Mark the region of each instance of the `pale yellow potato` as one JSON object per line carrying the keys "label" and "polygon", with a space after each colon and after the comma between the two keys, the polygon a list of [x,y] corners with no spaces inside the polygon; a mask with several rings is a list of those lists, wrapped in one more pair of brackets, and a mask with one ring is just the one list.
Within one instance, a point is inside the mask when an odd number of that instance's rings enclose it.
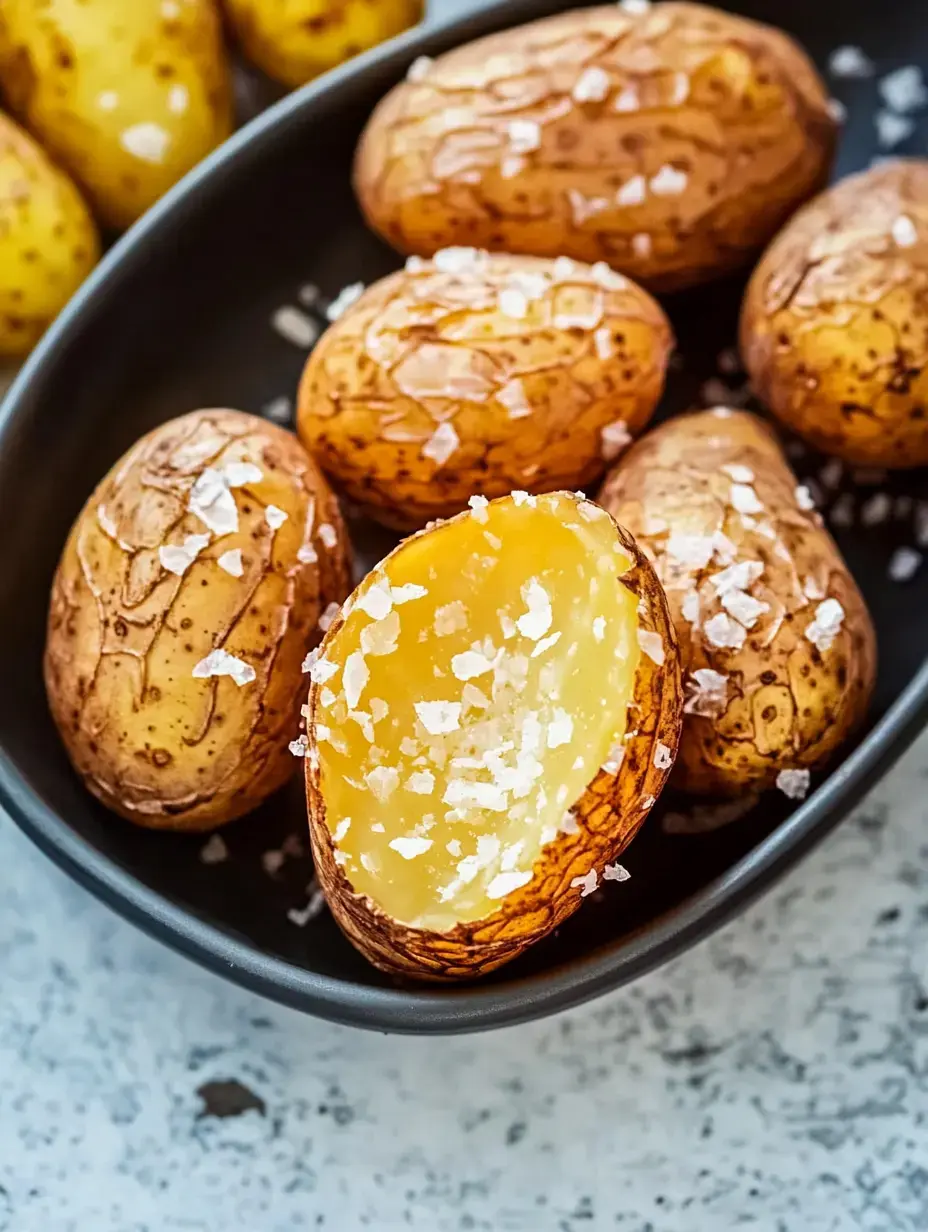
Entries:
{"label": "pale yellow potato", "polygon": [[404,31],[422,18],[422,0],[223,0],[229,20],[247,58],[269,75],[294,89],[348,59]]}
{"label": "pale yellow potato", "polygon": [[77,188],[20,127],[0,112],[0,357],[20,357],[29,351],[98,260],[100,246],[95,224]]}
{"label": "pale yellow potato", "polygon": [[230,81],[222,44],[219,17],[212,0],[4,0],[0,6],[0,88],[10,108],[51,154],[83,187],[99,220],[109,227],[125,228],[229,134],[233,126]]}
{"label": "pale yellow potato", "polygon": [[197,411],[168,422],[141,439],[102,480],[74,524],[53,582],[45,656],[45,679],[50,708],[75,769],[90,791],[110,808],[140,825],[159,829],[200,830],[218,826],[250,811],[290,777],[298,763],[287,746],[297,734],[305,691],[302,661],[321,636],[317,621],[328,605],[342,601],[350,587],[349,547],[335,500],[319,472],[292,433],[236,410]]}
{"label": "pale yellow potato", "polygon": [[306,779],[312,845],[317,874],[335,918],[353,944],[375,965],[394,974],[443,982],[485,974],[516,956],[567,918],[598,885],[625,876],[616,859],[646,819],[670,772],[679,735],[682,704],[677,647],[663,591],[632,538],[595,504],[573,493],[474,501],[473,510],[404,541],[363,581],[328,632],[311,668]]}
{"label": "pale yellow potato", "polygon": [[571,10],[471,42],[429,62],[419,59],[375,109],[358,145],[353,180],[361,207],[372,227],[402,252],[428,255],[450,244],[607,263],[651,289],[667,291],[713,278],[746,265],[801,203],[825,184],[837,134],[827,92],[806,54],[784,32],[706,6],[669,0],[641,11],[619,5]]}
{"label": "pale yellow potato", "polygon": [[721,408],[672,419],[647,435],[628,452],[607,479],[599,501],[628,528],[652,563],[666,592],[679,642],[687,701],[674,784],[694,793],[740,796],[777,785],[788,794],[802,795],[810,772],[826,763],[864,718],[876,675],[876,638],[865,603],[836,546],[789,467],[769,427],[751,414]]}
{"label": "pale yellow potato", "polygon": [[602,264],[592,267],[563,258],[559,261],[457,249],[439,252],[432,261],[411,258],[406,268],[375,283],[326,331],[307,361],[298,394],[297,431],[322,468],[371,516],[392,526],[408,529],[464,509],[471,493],[497,497],[517,488],[537,492],[584,485],[596,479],[648,423],[661,396],[674,337],[659,305],[637,285]]}
{"label": "pale yellow potato", "polygon": [[820,449],[855,465],[900,468],[928,465],[928,159],[887,161],[833,185],[794,216],[770,245],[750,280],[742,308],[741,349],[756,392],[780,420]]}

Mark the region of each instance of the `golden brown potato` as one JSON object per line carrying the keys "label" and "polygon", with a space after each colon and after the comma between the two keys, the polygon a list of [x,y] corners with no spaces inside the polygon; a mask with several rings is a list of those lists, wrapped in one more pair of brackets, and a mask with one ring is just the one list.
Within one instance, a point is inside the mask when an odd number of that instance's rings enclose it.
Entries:
{"label": "golden brown potato", "polygon": [[400,33],[419,21],[422,15],[422,0],[253,0],[225,0],[225,9],[246,56],[266,73],[291,88],[296,88],[350,58]]}
{"label": "golden brown potato", "polygon": [[99,240],[93,220],[76,187],[62,171],[55,167],[36,143],[13,122],[0,113],[0,356],[21,356],[28,352],[96,263],[99,256]]}
{"label": "golden brown potato", "polygon": [[253,416],[230,410],[196,411],[166,423],[141,439],[111,470],[81,512],[68,539],[52,588],[44,674],[51,710],[73,764],[88,788],[108,807],[141,825],[159,829],[207,830],[247,813],[289,778],[296,764],[287,743],[296,733],[303,694],[302,659],[318,639],[317,620],[330,601],[341,601],[349,588],[349,551],[335,499],[294,436]]}
{"label": "golden brown potato", "polygon": [[662,310],[643,290],[607,267],[455,249],[438,252],[432,262],[411,257],[406,269],[377,282],[326,332],[310,356],[299,388],[297,431],[318,462],[370,515],[392,526],[411,528],[464,509],[472,492],[496,498],[514,488],[538,491],[580,486],[596,478],[648,422],[661,395],[673,336]]}
{"label": "golden brown potato", "polygon": [[776,785],[795,797],[804,794],[810,771],[825,762],[863,718],[876,675],[875,637],[865,604],[836,547],[789,468],[768,426],[749,414],[720,408],[675,419],[661,426],[632,448],[606,480],[600,502],[629,529],[651,560],[666,591],[679,641],[687,700],[675,782],[687,791],[735,796]]}
{"label": "golden brown potato", "polygon": [[0,87],[11,109],[84,188],[100,221],[111,227],[125,228],[232,131],[231,88],[222,45],[218,15],[211,0],[2,0],[0,7]]}
{"label": "golden brown potato", "polygon": [[783,422],[821,449],[854,464],[893,467],[928,465],[928,160],[896,161],[879,165],[836,184],[802,209],[773,241],[751,278],[742,309],[741,346],[756,392]]}
{"label": "golden brown potato", "polygon": [[633,540],[597,506],[573,493],[474,500],[472,511],[406,540],[361,584],[329,631],[311,668],[306,776],[312,846],[317,872],[333,914],[353,945],[382,970],[432,980],[454,980],[486,973],[513,958],[571,914],[600,881],[625,879],[617,858],[646,818],[670,771],[679,735],[682,702],[677,648],[664,594]]}
{"label": "golden brown potato", "polygon": [[700,5],[667,1],[642,13],[617,5],[571,11],[478,40],[428,62],[421,59],[376,108],[362,136],[355,160],[356,193],[370,224],[401,251],[428,255],[448,245],[467,244],[490,249],[606,262],[652,289],[669,290],[700,282],[740,267],[769,240],[797,206],[825,183],[837,131],[824,88],[808,58],[792,40],[777,30]]}

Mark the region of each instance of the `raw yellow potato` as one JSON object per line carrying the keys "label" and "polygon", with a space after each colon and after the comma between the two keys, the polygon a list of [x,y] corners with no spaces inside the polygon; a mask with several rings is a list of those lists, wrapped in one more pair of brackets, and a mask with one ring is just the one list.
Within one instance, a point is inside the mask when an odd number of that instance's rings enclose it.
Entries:
{"label": "raw yellow potato", "polygon": [[790,38],[775,29],[704,6],[670,1],[652,7],[615,5],[570,11],[469,43],[430,62],[420,59],[374,111],[359,144],[355,165],[355,191],[370,224],[401,251],[425,255],[454,244],[607,263],[652,289],[670,290],[710,279],[746,264],[800,204],[825,183],[837,133],[825,89],[806,55]]}
{"label": "raw yellow potato", "polygon": [[768,426],[750,414],[720,408],[671,420],[651,433],[630,450],[607,479],[600,501],[638,540],[666,590],[680,646],[686,696],[684,725],[674,782],[689,792],[738,796],[776,785],[794,798],[804,794],[811,771],[826,762],[864,717],[876,675],[875,636],[863,598],[804,488],[799,486]]}
{"label": "raw yellow potato", "polygon": [[328,329],[310,356],[299,389],[297,423],[301,439],[331,477],[372,516],[394,527],[409,528],[462,511],[473,492],[495,498],[515,488],[540,492],[594,481],[650,419],[662,393],[673,336],[666,316],[646,292],[605,266],[500,255],[461,248],[441,251],[430,262],[411,257],[406,268],[376,283]]}
{"label": "raw yellow potato", "polygon": [[854,464],[910,468],[928,464],[928,160],[893,160],[845,179],[816,198],[795,216],[771,244],[750,281],[742,309],[741,342],[745,362],[757,392],[782,421],[819,448]]}
{"label": "raw yellow potato", "polygon": [[312,845],[318,875],[335,918],[355,946],[377,967],[396,974],[434,980],[468,978],[493,970],[557,927],[601,883],[626,877],[617,859],[649,813],[670,771],[678,739],[682,704],[676,643],[662,589],[632,539],[592,502],[564,492],[535,497],[519,494],[492,502],[475,497],[471,511],[405,541],[361,584],[328,632],[312,667],[306,780]]}
{"label": "raw yellow potato", "polygon": [[294,89],[348,59],[402,32],[420,20],[423,6],[421,0],[224,0],[228,17],[247,57],[270,76]]}
{"label": "raw yellow potato", "polygon": [[219,19],[212,0],[2,0],[0,7],[0,85],[10,107],[53,157],[82,184],[101,223],[124,229],[231,132],[232,123],[231,90],[222,45]]}
{"label": "raw yellow potato", "polygon": [[297,763],[287,746],[297,729],[305,687],[301,664],[318,637],[317,620],[330,602],[341,602],[349,588],[349,549],[334,498],[313,463],[291,433],[238,411],[208,410],[173,419],[142,438],[110,471],[83,509],[70,534],[54,580],[45,655],[45,677],[50,708],[75,769],[91,792],[110,808],[140,825],[161,829],[200,830],[215,827],[250,811],[288,779]]}
{"label": "raw yellow potato", "polygon": [[28,352],[99,259],[99,238],[87,207],[73,183],[15,123],[0,113],[0,356],[21,356]]}

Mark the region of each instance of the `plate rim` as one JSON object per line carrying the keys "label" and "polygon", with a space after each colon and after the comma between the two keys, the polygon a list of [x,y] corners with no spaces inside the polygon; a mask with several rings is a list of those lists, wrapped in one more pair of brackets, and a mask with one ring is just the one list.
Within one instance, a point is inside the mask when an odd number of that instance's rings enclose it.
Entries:
{"label": "plate rim", "polygon": [[[411,1034],[449,1034],[517,1024],[573,1007],[639,977],[707,936],[747,906],[832,830],[864,793],[902,754],[928,720],[928,660],[865,737],[794,812],[721,876],[648,924],[602,945],[588,955],[500,985],[479,983],[437,990],[420,987],[378,987],[324,975],[267,953],[161,895],[80,836],[29,787],[6,750],[0,747],[0,802],[16,825],[66,874],[144,932],[215,973],[281,1004],[342,1024]],[[436,54],[465,41],[532,19],[554,7],[549,0],[510,0],[505,6],[491,1],[465,15],[419,25],[286,96],[252,120],[196,166],[114,244],[33,350],[0,404],[0,454],[28,409],[30,395],[98,300],[111,294],[112,282],[128,275],[159,233],[181,222],[184,210],[196,205],[199,195],[215,189],[232,163],[253,155],[291,123],[364,76],[395,75],[415,54]]]}

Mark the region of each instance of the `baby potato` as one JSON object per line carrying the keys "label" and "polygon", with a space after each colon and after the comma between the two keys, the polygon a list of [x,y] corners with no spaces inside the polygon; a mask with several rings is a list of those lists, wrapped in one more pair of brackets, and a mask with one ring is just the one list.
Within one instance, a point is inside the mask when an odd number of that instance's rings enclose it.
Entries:
{"label": "baby potato", "polygon": [[232,127],[231,89],[221,41],[220,22],[211,0],[4,0],[0,8],[0,86],[11,109],[84,188],[100,221],[111,227],[126,228],[183,175],[229,134]]}
{"label": "baby potato", "polygon": [[287,745],[296,734],[304,688],[301,661],[320,636],[316,623],[329,602],[340,602],[349,590],[349,550],[335,500],[315,466],[292,434],[255,417],[231,410],[205,410],[173,419],[142,438],[110,471],[81,512],[69,536],[53,583],[45,656],[45,680],[51,711],[74,767],[86,786],[109,808],[140,825],[157,829],[198,830],[214,828],[248,812],[288,779],[297,764]]}
{"label": "baby potato", "polygon": [[100,247],[96,228],[82,197],[70,179],[51,162],[37,144],[12,121],[0,113],[0,357],[25,356],[96,263]]}
{"label": "baby potato", "polygon": [[805,53],[781,31],[708,7],[671,0],[648,9],[618,5],[569,11],[477,40],[430,61],[420,59],[374,111],[358,145],[354,174],[357,197],[370,224],[401,252],[429,255],[446,245],[465,244],[496,250],[606,262],[653,290],[668,291],[714,278],[745,265],[794,210],[825,183],[837,135],[826,91]]}
{"label": "baby potato", "polygon": [[290,88],[296,88],[346,60],[400,33],[418,22],[422,15],[422,0],[225,0],[226,13],[247,58],[269,75]]}
{"label": "baby potato", "polygon": [[609,267],[454,249],[438,252],[430,262],[411,257],[406,268],[375,283],[325,333],[308,359],[299,389],[296,424],[302,440],[327,473],[373,517],[394,527],[411,528],[464,509],[472,492],[495,498],[515,488],[538,491],[582,485],[596,478],[646,424],[660,399],[673,338],[667,318],[648,294]]}
{"label": "baby potato", "polygon": [[685,717],[674,783],[693,793],[740,796],[776,785],[792,796],[803,795],[811,771],[826,762],[864,717],[875,679],[876,653],[874,633],[866,606],[837,548],[795,478],[767,425],[749,414],[720,408],[669,420],[634,446],[609,476],[599,500],[635,536],[665,588],[680,644],[686,694]]}
{"label": "baby potato", "polygon": [[773,241],[750,280],[742,310],[740,347],[756,390],[777,417],[818,448],[854,464],[884,467],[912,467],[928,465],[928,160],[892,160],[841,181],[803,208]]}
{"label": "baby potato", "polygon": [[436,981],[472,978],[511,960],[569,916],[600,883],[628,876],[616,860],[646,818],[670,772],[679,734],[682,704],[677,647],[663,591],[632,539],[602,509],[578,495],[563,492],[535,497],[521,493],[492,502],[475,497],[470,511],[404,541],[363,581],[328,631],[311,667],[306,778],[312,847],[317,873],[335,918],[351,942],[376,966],[392,974]]}

